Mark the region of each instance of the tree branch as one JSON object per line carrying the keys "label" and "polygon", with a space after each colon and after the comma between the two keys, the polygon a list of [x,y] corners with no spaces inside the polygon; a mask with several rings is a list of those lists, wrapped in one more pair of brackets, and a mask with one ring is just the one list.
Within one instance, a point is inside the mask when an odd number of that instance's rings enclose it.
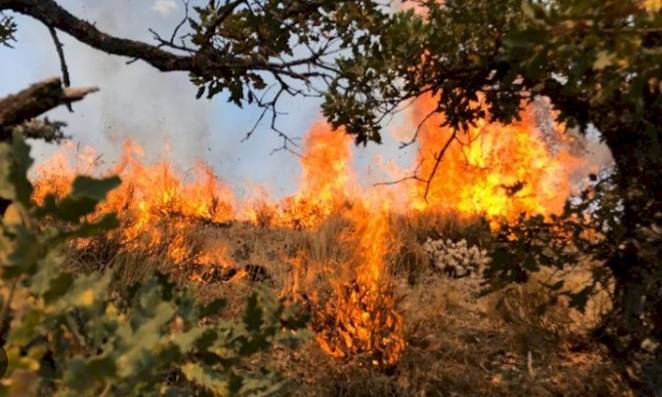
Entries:
{"label": "tree branch", "polygon": [[[318,53],[311,57],[280,64],[266,61],[233,56],[218,51],[214,51],[204,46],[200,48],[192,54],[181,55],[163,50],[163,46],[170,43],[164,40],[160,40],[160,45],[153,45],[134,40],[115,37],[100,31],[94,24],[78,18],[67,11],[53,0],[0,0],[0,10],[9,10],[33,17],[46,25],[67,33],[81,42],[109,54],[143,60],[160,71],[164,72],[181,71],[187,71],[196,75],[210,78],[215,76],[223,75],[226,71],[251,69],[257,71],[264,71],[281,74],[291,78],[302,80],[321,76],[321,73],[310,72],[306,73],[295,72],[292,68],[299,65],[316,61],[321,57]],[[222,13],[219,20],[226,19],[226,15]],[[234,4],[228,9],[235,10]]]}
{"label": "tree branch", "polygon": [[85,44],[110,54],[142,59],[160,71],[184,71],[193,69],[193,61],[191,57],[181,56],[162,50],[154,46],[138,41],[114,37],[100,31],[92,24],[76,17],[64,9],[53,0],[0,0],[0,9],[14,11],[34,18],[51,27],[67,33]]}
{"label": "tree branch", "polygon": [[40,115],[58,106],[72,103],[80,100],[89,94],[99,90],[95,87],[71,88],[63,88],[60,78],[53,78],[35,84],[24,90],[16,94],[0,99],[0,126],[3,130],[0,139],[5,141],[6,127],[11,127],[22,123]]}
{"label": "tree branch", "polygon": [[[71,83],[70,80],[70,76],[64,53],[63,45],[59,39],[57,32],[55,28],[49,25],[46,25],[50,33],[56,49],[60,63],[62,75],[63,83],[64,87],[70,87]],[[73,110],[70,103],[66,106],[71,113]]]}
{"label": "tree branch", "polygon": [[445,144],[439,152],[435,156],[435,162],[432,170],[430,173],[426,182],[426,187],[424,195],[424,198],[427,202],[427,199],[431,186],[432,181],[437,173],[438,168],[445,153],[451,144],[455,139],[457,135],[457,129],[453,129],[453,132]]}
{"label": "tree branch", "polygon": [[432,182],[438,171],[441,162],[451,143],[457,139],[457,129],[453,129],[453,132],[440,151],[435,154],[434,159],[434,164],[432,169],[428,176],[424,178],[418,175],[418,171],[422,164],[422,160],[418,164],[416,168],[412,174],[395,180],[376,183],[372,186],[384,186],[395,185],[410,180],[425,184],[425,189],[423,197],[427,202]]}

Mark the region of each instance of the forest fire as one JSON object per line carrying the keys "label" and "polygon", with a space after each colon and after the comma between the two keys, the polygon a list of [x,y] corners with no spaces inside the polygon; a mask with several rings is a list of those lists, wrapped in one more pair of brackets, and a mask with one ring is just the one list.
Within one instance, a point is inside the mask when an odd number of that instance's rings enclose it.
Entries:
{"label": "forest fire", "polygon": [[[260,199],[263,205],[258,209],[268,213],[270,225],[300,229],[311,229],[317,227],[332,214],[340,210],[349,198],[356,197],[352,192],[356,192],[355,179],[351,166],[351,138],[344,134],[332,131],[325,123],[318,122],[313,126],[304,139],[302,156],[300,161],[302,172],[299,182],[299,190],[295,195],[286,198],[280,202],[269,202],[264,198]],[[253,211],[248,210],[248,219],[256,221],[258,215]]]}
{"label": "forest fire", "polygon": [[[413,185],[411,207],[419,210],[452,211],[465,216],[483,215],[492,220],[499,218],[514,219],[521,213],[549,215],[560,211],[572,191],[572,175],[579,171],[586,172],[587,162],[575,151],[580,151],[575,137],[563,131],[561,126],[552,126],[545,132],[536,117],[534,106],[529,106],[520,114],[521,120],[508,126],[480,120],[465,133],[458,133],[443,155],[438,173],[428,187],[424,184]],[[425,177],[433,172],[435,155],[448,142],[454,132],[449,128],[440,128],[441,116],[433,116],[422,126],[418,136],[420,172]],[[428,97],[420,100],[410,115],[413,120],[421,120],[435,105],[435,101]],[[539,103],[537,111],[545,111]]]}
{"label": "forest fire", "polygon": [[[386,195],[377,194],[374,187],[360,187],[351,164],[351,138],[339,131],[334,132],[324,123],[316,123],[305,137],[301,162],[302,170],[299,193],[279,201],[263,199],[258,203],[238,203],[231,191],[207,165],[197,164],[193,177],[183,176],[166,157],[153,164],[144,164],[142,148],[131,142],[125,143],[123,154],[116,165],[104,173],[121,175],[123,183],[99,209],[100,213],[112,211],[119,215],[121,226],[114,236],[125,250],[156,251],[163,248],[172,262],[182,265],[228,266],[232,264],[224,244],[205,245],[191,237],[197,224],[220,225],[235,221],[262,223],[272,227],[311,231],[333,216],[344,218],[350,224],[339,243],[353,247],[352,258],[341,263],[324,265],[339,267],[337,279],[329,280],[333,291],[325,300],[313,293],[306,296],[314,309],[315,329],[321,349],[336,358],[368,353],[375,365],[389,367],[395,364],[404,349],[403,320],[397,312],[390,285],[387,258],[394,245],[389,213],[451,212],[464,216],[484,216],[489,220],[512,219],[522,213],[546,215],[560,210],[571,191],[571,177],[583,164],[581,158],[573,155],[571,137],[555,133],[554,142],[547,140],[537,122],[533,107],[522,113],[522,121],[509,126],[481,122],[449,144],[435,177],[428,186],[411,181],[394,186],[395,194],[400,196],[397,205]],[[75,174],[99,174],[96,151],[90,149],[78,150],[72,145],[65,145],[56,156],[40,164],[36,174],[35,200],[40,201],[49,193],[63,195]],[[452,134],[450,130],[438,127],[439,121],[432,118],[422,127],[418,137],[420,173],[429,176],[434,166],[434,157]],[[420,120],[432,103],[422,101],[410,115],[413,120]],[[400,209],[403,196],[406,204]]]}
{"label": "forest fire", "polygon": [[[202,163],[195,164],[193,180],[188,181],[174,169],[168,160],[163,159],[154,164],[147,165],[143,163],[144,150],[134,142],[128,141],[124,143],[122,155],[116,165],[103,173],[122,176],[122,185],[108,195],[108,199],[99,206],[98,213],[117,213],[122,226],[112,235],[125,251],[138,250],[148,252],[155,252],[164,247],[168,257],[176,263],[226,263],[223,250],[214,249],[210,252],[201,252],[191,244],[188,235],[195,225],[190,224],[192,219],[206,223],[219,224],[231,220],[233,216],[233,196],[230,190],[218,180],[211,169]],[[64,195],[77,174],[99,174],[98,154],[91,148],[80,149],[72,144],[65,144],[56,155],[37,166],[34,198],[38,203],[48,194]]]}

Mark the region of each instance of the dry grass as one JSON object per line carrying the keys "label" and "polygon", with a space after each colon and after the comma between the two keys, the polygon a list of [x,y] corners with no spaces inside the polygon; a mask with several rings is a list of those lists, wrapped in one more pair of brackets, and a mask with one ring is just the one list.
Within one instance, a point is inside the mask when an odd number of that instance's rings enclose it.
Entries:
{"label": "dry grass", "polygon": [[[452,217],[393,217],[391,224],[399,242],[388,259],[392,271],[399,312],[404,318],[407,346],[398,364],[387,371],[369,364],[370,360],[361,357],[339,360],[324,354],[313,339],[297,350],[276,350],[261,358],[257,366],[267,364],[277,367],[291,380],[293,396],[345,397],[504,396],[628,396],[601,348],[587,341],[582,332],[594,322],[607,304],[602,298],[591,302],[588,314],[580,315],[561,302],[543,314],[537,310],[541,304],[549,303],[550,295],[537,281],[549,279],[550,275],[541,274],[526,285],[513,287],[499,294],[483,298],[477,298],[480,287],[475,279],[449,279],[434,273],[421,246],[427,237],[459,239],[464,238],[472,244],[489,245],[489,229],[483,221],[465,222]],[[339,218],[331,219],[313,232],[269,227],[268,213],[260,226],[236,222],[223,228],[199,226],[189,238],[204,251],[205,244],[222,244],[228,247],[228,263],[202,266],[175,264],[159,253],[118,253],[117,247],[98,248],[98,258],[89,251],[75,257],[81,267],[116,266],[122,274],[122,283],[139,280],[153,268],[170,271],[180,282],[193,284],[203,300],[222,295],[230,301],[227,316],[237,316],[247,294],[258,285],[265,285],[279,293],[290,293],[295,276],[303,274],[315,280],[309,284],[322,290],[335,263],[343,262],[351,253],[351,243],[341,239],[347,223]],[[258,280],[247,277],[225,280],[221,277],[195,277],[222,271],[228,267],[243,269],[253,264],[265,269],[269,276]],[[577,288],[586,282],[587,273],[580,271],[571,280],[569,288]]]}
{"label": "dry grass", "polygon": [[477,284],[473,280],[451,280],[432,275],[422,279],[413,287],[403,282],[396,287],[402,298],[399,309],[406,319],[407,348],[396,367],[386,372],[359,360],[337,360],[324,355],[313,342],[297,352],[278,352],[273,358],[294,384],[294,396],[338,397],[343,396],[369,397],[396,396],[402,397],[437,396],[605,396],[630,395],[622,387],[611,366],[605,360],[605,353],[598,346],[577,344],[570,338],[559,338],[546,334],[540,334],[538,329],[528,329],[528,339],[535,339],[536,343],[527,342],[523,328],[512,328],[507,324],[488,315],[488,303],[483,299],[476,299]]}

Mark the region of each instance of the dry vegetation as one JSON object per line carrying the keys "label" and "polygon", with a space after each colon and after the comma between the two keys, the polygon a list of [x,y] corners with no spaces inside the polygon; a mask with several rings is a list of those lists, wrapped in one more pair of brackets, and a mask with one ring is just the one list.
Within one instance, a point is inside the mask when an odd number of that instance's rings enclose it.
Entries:
{"label": "dry vegetation", "polygon": [[[586,339],[585,332],[609,303],[606,299],[594,299],[585,315],[569,309],[563,301],[551,305],[543,314],[540,307],[550,303],[550,293],[540,282],[550,283],[558,274],[541,274],[527,284],[509,287],[497,294],[479,298],[480,278],[475,276],[454,279],[433,268],[422,244],[428,238],[466,239],[469,244],[487,247],[490,243],[489,226],[483,221],[461,221],[451,216],[432,216],[406,217],[393,215],[389,219],[396,238],[387,260],[398,312],[404,320],[405,349],[396,366],[384,368],[371,364],[371,357],[360,355],[338,359],[323,352],[314,338],[297,350],[276,350],[262,357],[252,365],[277,367],[291,382],[294,396],[413,396],[585,396],[630,395],[621,383],[604,350]],[[224,296],[230,303],[229,317],[238,315],[245,298],[251,290],[265,287],[307,310],[305,295],[314,291],[301,289],[300,277],[308,278],[307,286],[322,295],[330,290],[329,282],[340,277],[333,265],[343,262],[353,251],[350,242],[343,239],[343,231],[352,226],[341,217],[332,217],[315,230],[311,231],[269,226],[268,218],[259,223],[233,222],[221,225],[198,222],[189,223],[185,234],[176,229],[170,238],[188,238],[187,246],[196,247],[196,253],[176,264],[167,253],[171,239],[165,238],[161,248],[146,252],[124,250],[111,238],[102,238],[72,250],[71,255],[83,267],[115,266],[122,274],[121,286],[137,281],[155,267],[165,270],[181,283],[194,283],[202,301]],[[207,249],[217,250],[222,246],[227,255],[223,263],[195,263]],[[569,277],[577,285],[581,285],[586,273]],[[162,230],[167,231],[171,223],[164,217]]]}

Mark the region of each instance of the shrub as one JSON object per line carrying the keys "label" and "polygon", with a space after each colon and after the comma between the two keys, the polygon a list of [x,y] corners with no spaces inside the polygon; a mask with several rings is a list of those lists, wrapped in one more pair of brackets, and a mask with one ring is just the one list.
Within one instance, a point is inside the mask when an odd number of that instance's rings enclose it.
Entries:
{"label": "shrub", "polygon": [[[592,332],[595,337],[606,344],[619,361],[639,368],[643,382],[628,375],[633,371],[623,370],[632,386],[643,393],[656,388],[646,378],[660,378],[660,367],[651,364],[661,359],[662,323],[662,269],[659,265],[659,248],[662,243],[662,233],[658,225],[662,217],[660,212],[651,214],[650,225],[638,225],[633,229],[626,224],[624,201],[628,195],[614,183],[614,175],[606,174],[601,177],[591,176],[592,183],[580,196],[568,201],[562,214],[547,219],[541,216],[522,218],[517,222],[503,223],[491,253],[493,260],[485,273],[487,287],[484,293],[499,290],[514,283],[527,283],[533,275],[543,270],[566,272],[579,269],[589,263],[590,278],[579,288],[567,288],[567,279],[562,278],[544,285],[551,296],[546,307],[554,307],[560,297],[566,299],[570,307],[584,312],[593,299],[607,293],[610,308]],[[640,209],[651,212],[650,208]]]}
{"label": "shrub", "polygon": [[294,316],[281,304],[274,304],[262,294],[255,293],[248,298],[241,321],[223,321],[214,319],[224,306],[224,301],[216,300],[206,304],[199,303],[190,291],[179,289],[164,276],[157,274],[119,293],[111,288],[114,275],[113,271],[68,272],[63,259],[64,246],[73,239],[90,237],[116,225],[113,214],[92,220],[91,215],[106,193],[119,184],[119,178],[95,179],[81,176],[74,180],[70,195],[59,199],[49,195],[40,206],[31,201],[32,186],[26,175],[30,165],[29,148],[18,134],[11,145],[0,143],[0,196],[12,201],[1,223],[0,249],[3,298],[0,321],[4,346],[10,359],[7,377],[0,385],[0,394],[76,396],[222,395],[263,396],[281,394],[285,389],[285,383],[278,375],[266,369],[253,370],[245,359],[280,343],[292,344],[302,337],[295,330],[303,326],[303,320]]}

